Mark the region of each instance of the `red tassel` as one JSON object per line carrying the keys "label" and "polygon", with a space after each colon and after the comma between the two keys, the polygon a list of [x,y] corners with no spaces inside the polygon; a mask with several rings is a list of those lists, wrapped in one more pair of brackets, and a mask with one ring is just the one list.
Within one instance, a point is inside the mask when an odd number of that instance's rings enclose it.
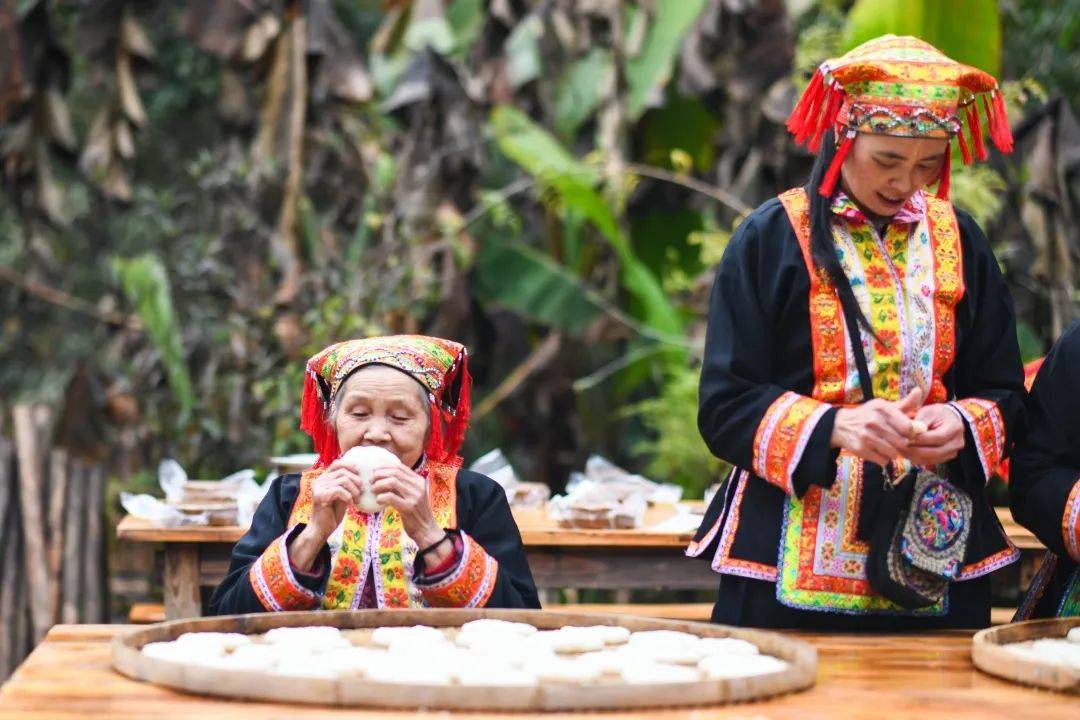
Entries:
{"label": "red tassel", "polygon": [[827,103],[823,112],[818,119],[818,123],[807,147],[812,152],[816,153],[820,148],[823,136],[826,132],[835,122],[843,97],[843,90],[838,86],[835,85],[829,88]]}
{"label": "red tassel", "polygon": [[960,123],[956,135],[960,151],[964,164],[967,165],[971,164],[973,158],[964,133],[964,128],[962,123]]}
{"label": "red tassel", "polygon": [[994,90],[993,95],[993,107],[988,103],[985,94],[983,98],[984,106],[990,124],[992,141],[1001,153],[1009,153],[1014,149],[1013,140],[1003,97],[999,90]]}
{"label": "red tassel", "polygon": [[800,99],[787,120],[786,127],[792,134],[798,136],[802,134],[805,127],[807,126],[811,111],[819,104],[824,91],[824,82],[822,72],[818,69],[812,76]]}
{"label": "red tassel", "polygon": [[967,106],[967,122],[971,136],[974,153],[977,159],[981,161],[986,160],[988,156],[986,148],[984,144],[981,123],[977,109],[974,102]]}
{"label": "red tassel", "polygon": [[466,365],[466,356],[463,352],[461,359],[462,364],[459,371],[459,380],[458,401],[452,418],[447,429],[446,449],[450,464],[460,465],[461,461],[459,453],[464,441],[468,425],[471,409],[470,397],[472,380]]}
{"label": "red tassel", "polygon": [[836,186],[842,166],[851,149],[856,134],[854,130],[849,130],[837,150],[836,154],[825,175],[819,187],[818,191],[820,195],[827,198],[831,197]]}
{"label": "red tassel", "polygon": [[951,169],[951,157],[952,153],[951,144],[948,144],[944,159],[938,185],[937,196],[940,199],[947,200],[949,197]]}
{"label": "red tassel", "polygon": [[444,437],[445,433],[445,420],[437,399],[432,399],[430,411],[430,432],[426,451],[429,459],[441,463],[446,463],[446,454]]}
{"label": "red tassel", "polygon": [[335,431],[327,420],[325,407],[321,393],[321,389],[313,371],[306,371],[302,395],[300,427],[312,438],[315,452],[319,456],[315,467],[326,467],[335,460],[340,454]]}
{"label": "red tassel", "polygon": [[818,80],[812,87],[808,87],[805,99],[807,100],[804,113],[796,119],[795,140],[797,144],[805,144],[812,134],[817,126],[817,119],[826,102],[827,89],[823,79],[818,72],[814,77]]}

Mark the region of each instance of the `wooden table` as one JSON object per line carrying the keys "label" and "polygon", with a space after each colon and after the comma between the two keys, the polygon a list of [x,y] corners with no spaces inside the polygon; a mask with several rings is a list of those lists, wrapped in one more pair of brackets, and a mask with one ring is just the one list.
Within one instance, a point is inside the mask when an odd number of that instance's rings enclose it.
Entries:
{"label": "wooden table", "polygon": [[[657,506],[648,509],[643,528],[634,530],[584,529],[562,529],[549,519],[544,509],[522,508],[514,510],[536,585],[542,591],[553,588],[654,589],[714,589],[719,582],[707,563],[686,558],[682,552],[692,537],[692,532],[678,533],[648,529],[676,514],[675,506]],[[121,541],[163,543],[165,551],[164,596],[167,619],[201,616],[201,588],[215,586],[225,577],[231,548],[247,529],[235,526],[163,528],[127,515],[117,526],[117,536]]]}
{"label": "wooden table", "polygon": [[[818,718],[872,720],[892,718],[946,718],[950,720],[988,720],[994,718],[1052,720],[1078,717],[1080,705],[1076,698],[1018,686],[981,673],[970,662],[970,632],[943,632],[923,634],[889,635],[794,634],[813,643],[820,653],[817,685],[809,691],[755,703],[723,707],[572,714],[462,714],[472,720],[491,718],[523,720],[530,718],[610,718],[680,720],[706,720],[710,718],[769,718],[773,720]],[[348,710],[320,707],[219,700],[184,694],[127,679],[110,669],[109,641],[129,625],[61,625],[54,628],[0,690],[0,720],[104,720],[220,718],[260,720],[306,718],[448,718],[453,713]]]}

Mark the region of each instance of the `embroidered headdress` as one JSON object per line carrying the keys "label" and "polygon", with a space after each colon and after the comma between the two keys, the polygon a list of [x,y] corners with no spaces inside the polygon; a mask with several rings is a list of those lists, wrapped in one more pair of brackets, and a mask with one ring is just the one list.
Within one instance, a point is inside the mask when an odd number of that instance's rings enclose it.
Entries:
{"label": "embroidered headdress", "polygon": [[332,345],[308,360],[302,397],[301,428],[313,438],[315,452],[320,456],[316,466],[327,466],[340,455],[335,429],[329,423],[330,405],[342,384],[351,373],[364,366],[378,364],[393,367],[413,377],[427,390],[431,408],[431,429],[426,452],[429,459],[439,462],[460,465],[461,459],[458,454],[464,440],[470,409],[471,378],[467,368],[467,351],[463,345],[445,339],[414,335],[399,335],[351,340]]}
{"label": "embroidered headdress", "polygon": [[[826,130],[835,128],[838,142],[837,153],[818,190],[823,196],[830,196],[857,132],[910,137],[956,138],[965,165],[975,158],[985,161],[984,129],[978,109],[981,105],[990,139],[1001,152],[1010,152],[1014,146],[1002,96],[995,79],[986,72],[954,61],[929,44],[915,37],[886,35],[860,45],[840,58],[827,60],[819,66],[786,123],[796,142],[817,153]],[[948,198],[950,164],[947,152],[939,184],[938,197]]]}

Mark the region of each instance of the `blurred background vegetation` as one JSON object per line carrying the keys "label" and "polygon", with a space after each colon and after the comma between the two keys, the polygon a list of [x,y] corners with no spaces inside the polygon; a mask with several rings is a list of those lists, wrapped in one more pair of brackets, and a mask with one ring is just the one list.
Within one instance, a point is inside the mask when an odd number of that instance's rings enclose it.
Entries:
{"label": "blurred background vegetation", "polygon": [[193,477],[214,478],[243,467],[266,469],[269,455],[310,450],[297,425],[303,360],[333,340],[378,333],[424,332],[467,342],[473,358],[475,418],[465,459],[501,446],[524,478],[560,486],[593,452],[699,495],[721,472],[696,431],[696,383],[711,274],[734,227],[750,208],[805,179],[812,159],[788,140],[782,122],[818,62],[884,31],[922,35],[953,56],[1003,76],[1018,147],[1013,156],[956,172],[953,198],[987,229],[1015,296],[1024,359],[1038,358],[1078,310],[1080,1],[866,0],[307,0],[1,0],[0,22],[0,412],[15,402],[46,403],[64,414],[55,441],[71,453],[107,463],[113,488],[149,488],[158,460],[175,456]]}

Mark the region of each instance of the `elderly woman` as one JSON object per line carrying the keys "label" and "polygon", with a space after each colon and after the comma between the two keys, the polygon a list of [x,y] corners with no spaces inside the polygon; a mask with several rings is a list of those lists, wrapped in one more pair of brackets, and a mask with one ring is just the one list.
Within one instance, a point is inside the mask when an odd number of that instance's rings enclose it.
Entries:
{"label": "elderly woman", "polygon": [[[287,610],[432,607],[540,607],[519,534],[502,489],[488,477],[461,468],[460,450],[468,421],[470,380],[465,347],[451,341],[423,336],[394,336],[347,341],[329,347],[308,361],[300,426],[312,436],[319,459],[310,471],[276,478],[254,516],[251,528],[233,549],[229,573],[210,600],[212,614]],[[394,460],[377,465],[368,478],[342,453],[359,446],[379,447],[393,454]],[[381,510],[364,513],[359,506],[372,492]]]}
{"label": "elderly woman", "polygon": [[[995,146],[1006,152],[1012,143],[1000,93],[992,76],[954,61],[918,39],[885,35],[821,65],[789,120],[789,129],[819,155],[809,182],[759,206],[738,228],[718,269],[710,306],[700,390],[699,429],[712,452],[736,466],[726,486],[714,499],[687,554],[707,558],[721,577],[713,621],[741,625],[871,630],[988,625],[990,596],[987,574],[1017,558],[983,491],[1005,451],[1022,410],[1023,380],[1011,301],[989,244],[974,220],[948,202],[951,143],[955,140],[965,161],[986,156],[980,105]],[[910,510],[917,533],[897,521],[900,506]],[[920,579],[897,589],[899,574]],[[899,503],[909,487],[913,503]],[[936,183],[937,197],[925,191]]]}

